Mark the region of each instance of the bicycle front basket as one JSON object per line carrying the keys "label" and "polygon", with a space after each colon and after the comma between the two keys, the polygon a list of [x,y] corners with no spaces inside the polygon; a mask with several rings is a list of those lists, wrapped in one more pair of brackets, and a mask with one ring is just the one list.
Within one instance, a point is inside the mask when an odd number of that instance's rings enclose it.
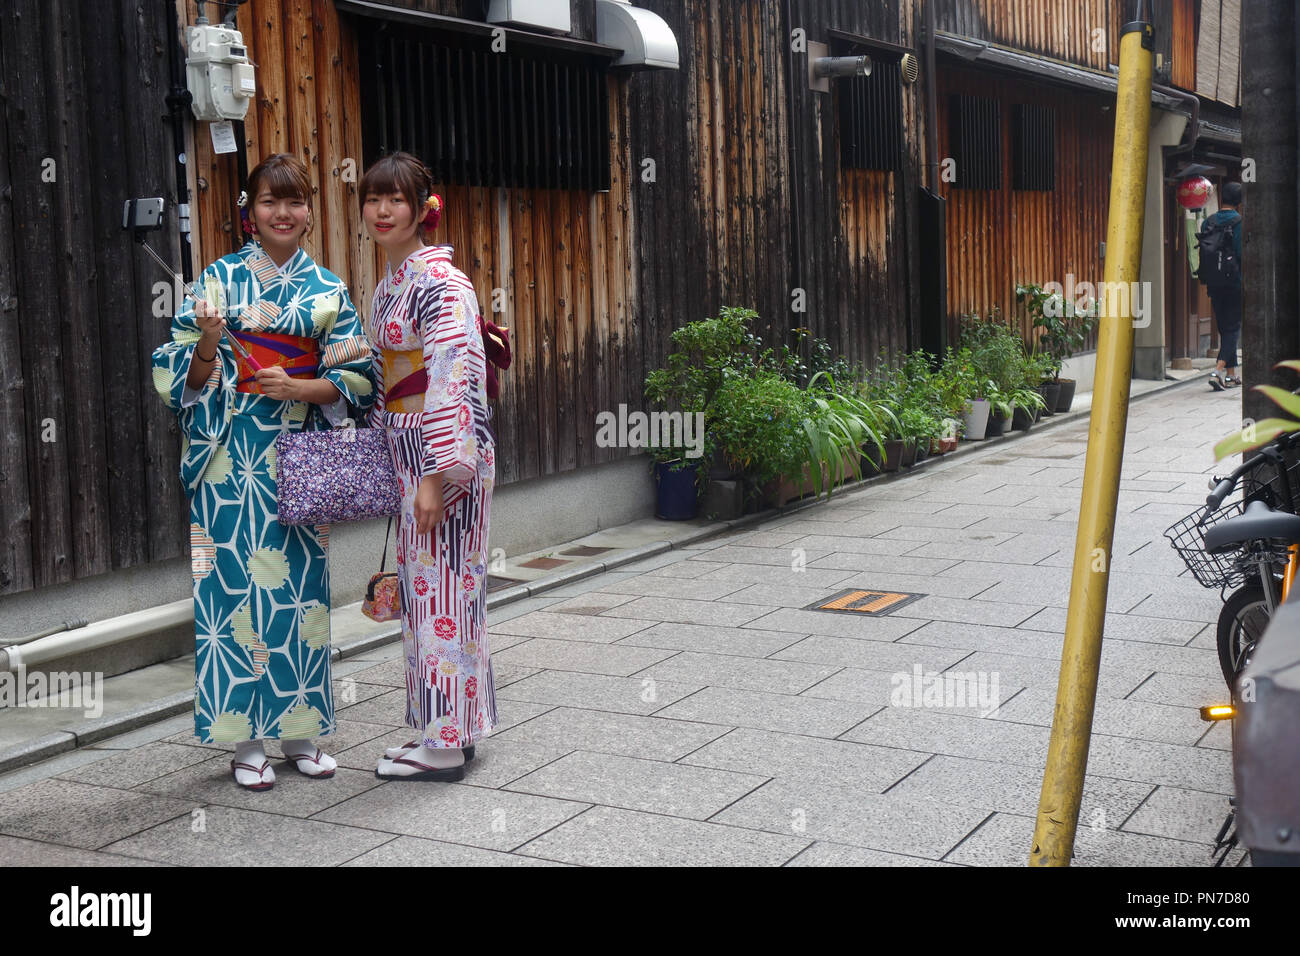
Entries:
{"label": "bicycle front basket", "polygon": [[1214,555],[1205,549],[1204,532],[1220,522],[1242,515],[1244,511],[1244,502],[1239,500],[1223,505],[1200,524],[1206,508],[1199,508],[1167,529],[1164,533],[1198,583],[1207,588],[1238,587],[1251,571],[1241,560],[1245,547]]}

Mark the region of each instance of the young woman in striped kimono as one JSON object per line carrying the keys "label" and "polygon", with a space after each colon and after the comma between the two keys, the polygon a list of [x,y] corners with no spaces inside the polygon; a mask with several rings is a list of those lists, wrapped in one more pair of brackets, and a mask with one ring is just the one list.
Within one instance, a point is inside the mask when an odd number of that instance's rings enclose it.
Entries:
{"label": "young woman in striped kimono", "polygon": [[264,750],[264,739],[278,739],[284,756],[308,777],[331,777],[337,763],[311,740],[335,732],[330,663],[330,597],[327,555],[328,525],[283,527],[277,520],[275,438],[283,432],[328,427],[345,419],[349,402],[364,412],[373,400],[371,351],[344,282],[315,263],[298,245],[310,225],[310,179],[300,159],[280,153],[259,164],[249,175],[245,225],[252,238],[243,248],[210,264],[196,284],[205,299],[187,302],[174,317],[171,340],[153,353],[153,382],[163,401],[178,415],[182,437],[181,478],[191,499],[190,524],[196,639],[195,735],[203,742],[235,744],[232,768],[237,784],[252,790],[268,790],[276,780]]}
{"label": "young woman in striped kimono", "polygon": [[376,768],[381,777],[451,781],[461,779],[477,740],[495,728],[497,717],[485,617],[489,514],[494,477],[494,443],[488,427],[487,370],[474,285],[452,263],[452,246],[429,246],[423,241],[437,223],[441,208],[428,169],[410,154],[394,153],[368,169],[359,188],[364,219],[372,237],[387,254],[389,268],[376,290],[366,331],[375,350],[376,380],[382,379],[371,415],[372,424],[386,429],[402,494],[396,546],[406,669],[406,724],[416,732],[407,746],[389,749]]}

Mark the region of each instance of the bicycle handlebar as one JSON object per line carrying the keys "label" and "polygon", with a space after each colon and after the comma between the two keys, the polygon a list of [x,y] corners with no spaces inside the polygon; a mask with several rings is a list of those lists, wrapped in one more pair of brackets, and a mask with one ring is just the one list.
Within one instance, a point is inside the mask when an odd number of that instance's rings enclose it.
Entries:
{"label": "bicycle handlebar", "polygon": [[1269,462],[1280,461],[1280,452],[1300,445],[1300,431],[1283,434],[1273,441],[1257,449],[1259,454],[1245,461],[1226,478],[1219,479],[1206,499],[1207,510],[1206,517],[1220,507],[1222,503],[1233,490],[1242,475]]}
{"label": "bicycle handlebar", "polygon": [[1231,478],[1221,480],[1209,496],[1207,496],[1206,503],[1211,510],[1216,510],[1221,506],[1223,501],[1232,491],[1235,486],[1238,475],[1234,474]]}

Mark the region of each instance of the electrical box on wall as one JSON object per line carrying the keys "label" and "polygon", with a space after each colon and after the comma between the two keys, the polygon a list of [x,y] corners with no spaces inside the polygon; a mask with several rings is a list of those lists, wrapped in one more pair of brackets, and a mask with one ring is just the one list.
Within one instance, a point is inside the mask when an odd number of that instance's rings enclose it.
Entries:
{"label": "electrical box on wall", "polygon": [[531,29],[567,34],[572,30],[569,0],[491,0],[487,22],[509,24]]}
{"label": "electrical box on wall", "polygon": [[198,121],[242,120],[246,115],[249,103],[256,92],[254,68],[247,55],[247,50],[240,32],[222,25],[197,25],[187,29],[187,84],[192,97],[192,110]]}

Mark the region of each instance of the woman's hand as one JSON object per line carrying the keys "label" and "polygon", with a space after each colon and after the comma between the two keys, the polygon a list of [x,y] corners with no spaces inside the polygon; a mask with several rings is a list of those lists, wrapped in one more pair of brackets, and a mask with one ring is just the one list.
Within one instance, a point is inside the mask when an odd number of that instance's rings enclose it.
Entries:
{"label": "woman's hand", "polygon": [[255,371],[254,376],[263,394],[273,399],[282,401],[299,400],[302,383],[289,376],[283,367],[271,366]]}
{"label": "woman's hand", "polygon": [[441,522],[443,513],[442,480],[438,473],[421,479],[414,501],[414,511],[417,533],[422,535],[430,532]]}
{"label": "woman's hand", "polygon": [[225,329],[225,320],[218,308],[205,300],[196,300],[194,311],[195,321],[201,332],[200,344],[204,353],[211,355],[219,342]]}

